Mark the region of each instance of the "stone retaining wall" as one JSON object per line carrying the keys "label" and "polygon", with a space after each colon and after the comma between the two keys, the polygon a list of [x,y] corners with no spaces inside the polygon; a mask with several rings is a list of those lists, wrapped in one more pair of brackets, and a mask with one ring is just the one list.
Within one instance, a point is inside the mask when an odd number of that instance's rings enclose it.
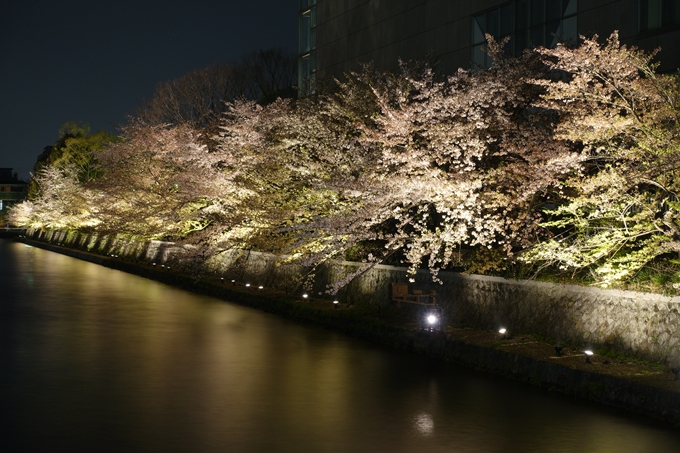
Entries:
{"label": "stone retaining wall", "polygon": [[[534,333],[552,341],[609,350],[653,361],[680,364],[680,298],[641,293],[527,281],[514,281],[496,277],[441,272],[439,276],[443,284],[433,283],[428,271],[419,271],[410,286],[428,292],[436,289],[438,300],[450,323],[485,329],[507,328],[511,332]],[[245,282],[279,288],[291,292],[300,291],[307,270],[299,265],[281,264],[277,256],[246,251],[229,251],[205,261],[197,260],[200,254],[192,254],[190,249],[159,241],[141,242],[129,237],[100,237],[78,233],[29,231],[28,237],[79,249],[109,255],[113,254],[140,261],[166,263]],[[391,282],[407,281],[406,268],[378,265],[368,269],[338,293],[338,297],[348,303],[367,303],[382,306],[390,305],[389,286]],[[319,270],[313,283],[313,295],[324,294],[327,286],[363,270],[362,263],[339,262]]]}

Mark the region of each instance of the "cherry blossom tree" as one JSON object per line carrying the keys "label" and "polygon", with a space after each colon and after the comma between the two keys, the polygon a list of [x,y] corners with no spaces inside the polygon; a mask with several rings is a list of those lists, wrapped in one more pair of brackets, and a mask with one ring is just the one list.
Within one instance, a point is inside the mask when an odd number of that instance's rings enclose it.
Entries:
{"label": "cherry blossom tree", "polygon": [[601,45],[596,38],[583,39],[583,44],[574,50],[561,45],[554,49],[539,49],[558,79],[536,81],[547,90],[540,105],[557,113],[556,134],[561,138],[581,148],[584,158],[582,170],[565,182],[562,203],[552,212],[553,220],[545,225],[559,232],[553,239],[540,243],[524,256],[524,260],[556,265],[564,269],[591,269],[596,281],[605,287],[617,280],[629,278],[656,257],[680,250],[680,207],[677,196],[680,186],[680,135],[679,120],[680,82],[677,76],[656,74],[655,53],[648,54],[620,44],[615,32]]}
{"label": "cherry blossom tree", "polygon": [[220,171],[213,171],[206,159],[208,155],[207,147],[199,142],[199,133],[188,125],[151,125],[140,122],[133,122],[123,128],[120,142],[112,145],[99,155],[103,176],[90,184],[99,190],[107,201],[100,208],[101,223],[97,230],[104,232],[123,232],[147,238],[179,239],[205,228],[228,213],[224,206],[230,203],[230,195],[227,183]]}
{"label": "cherry blossom tree", "polygon": [[265,105],[241,99],[224,104],[218,132],[206,138],[203,123],[180,120],[166,124],[137,120],[124,127],[118,141],[96,152],[96,178],[82,179],[69,166],[49,169],[37,175],[42,195],[13,209],[14,223],[50,228],[88,229],[104,233],[128,233],[148,239],[168,239],[196,245],[205,258],[236,247],[276,253],[315,269],[331,259],[341,259],[358,250],[366,265],[328,290],[332,292],[372,265],[389,260],[407,265],[412,273],[422,266],[431,270],[436,281],[438,271],[460,264],[462,248],[496,255],[485,268],[501,268],[519,257],[526,262],[572,269],[591,269],[603,285],[631,276],[647,262],[668,253],[680,251],[678,111],[679,85],[677,77],[656,74],[651,55],[621,46],[615,33],[603,44],[589,38],[576,48],[536,49],[516,58],[502,56],[502,45],[489,38],[488,47],[495,64],[488,70],[464,71],[442,78],[424,63],[403,63],[399,74],[381,72],[369,65],[337,83],[337,87],[300,100],[278,99]]}
{"label": "cherry blossom tree", "polygon": [[286,231],[286,251],[312,265],[341,256],[355,245],[368,241],[381,244],[382,251],[368,256],[367,261],[379,262],[394,252],[402,253],[412,272],[423,263],[434,272],[452,263],[457,246],[500,248],[510,256],[519,248],[526,247],[541,230],[537,206],[580,160],[564,141],[554,138],[547,111],[532,109],[542,90],[532,81],[545,67],[531,54],[520,60],[501,60],[498,45],[490,44],[498,52],[499,62],[490,72],[460,72],[444,81],[437,81],[429,67],[404,65],[400,75],[380,73],[367,66],[363,72],[351,74],[336,92],[301,101],[295,105],[280,103],[264,108],[251,104],[234,105],[220,136],[220,152],[238,165],[226,164],[249,190],[261,198],[260,225],[274,238]]}
{"label": "cherry blossom tree", "polygon": [[39,171],[33,178],[38,193],[31,199],[13,206],[10,211],[8,220],[11,224],[41,229],[72,230],[86,230],[95,228],[101,221],[98,216],[98,206],[102,200],[100,195],[95,191],[85,188],[78,178],[80,169],[76,164],[66,164],[59,166],[48,166]]}

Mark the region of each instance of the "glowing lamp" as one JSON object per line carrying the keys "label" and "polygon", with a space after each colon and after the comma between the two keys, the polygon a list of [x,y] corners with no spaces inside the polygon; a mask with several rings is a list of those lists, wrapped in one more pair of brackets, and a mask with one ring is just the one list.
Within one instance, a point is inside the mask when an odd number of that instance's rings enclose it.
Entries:
{"label": "glowing lamp", "polygon": [[431,332],[436,328],[439,321],[438,317],[436,312],[432,311],[428,311],[424,313],[423,323],[422,328]]}
{"label": "glowing lamp", "polygon": [[305,299],[309,298],[308,297],[308,294],[306,293],[305,293],[301,296]]}
{"label": "glowing lamp", "polygon": [[592,363],[591,360],[592,355],[593,357],[594,352],[590,350],[586,350],[584,351],[585,359],[586,363]]}

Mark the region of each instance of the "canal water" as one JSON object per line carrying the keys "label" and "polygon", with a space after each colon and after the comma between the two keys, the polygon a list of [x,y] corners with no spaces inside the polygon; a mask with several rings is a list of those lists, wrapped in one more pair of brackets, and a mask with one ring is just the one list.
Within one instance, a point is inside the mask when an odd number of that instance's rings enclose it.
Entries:
{"label": "canal water", "polygon": [[5,452],[339,452],[457,452],[541,452],[680,452],[680,433],[635,416],[513,382],[296,323],[254,310],[200,295],[9,240],[0,241],[0,449]]}

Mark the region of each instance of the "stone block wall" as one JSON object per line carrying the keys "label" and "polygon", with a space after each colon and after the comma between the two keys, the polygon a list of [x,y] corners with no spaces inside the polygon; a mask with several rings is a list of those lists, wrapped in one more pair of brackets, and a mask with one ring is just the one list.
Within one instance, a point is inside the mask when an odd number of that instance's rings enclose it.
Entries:
{"label": "stone block wall", "polygon": [[[449,322],[455,325],[494,330],[504,327],[515,333],[534,333],[554,342],[569,343],[584,347],[603,348],[649,360],[680,364],[680,298],[650,294],[528,281],[516,281],[495,277],[444,272],[439,273],[442,284],[433,282],[428,271],[419,271],[410,285],[411,289],[421,289],[425,293],[434,290]],[[189,268],[193,271],[284,290],[290,293],[300,292],[308,270],[299,265],[285,264],[277,256],[251,251],[229,251],[197,263],[195,254],[186,246],[181,247],[171,243],[157,241],[145,242],[122,236],[99,236],[68,232],[29,231],[29,237],[40,240],[109,256],[113,254],[144,262],[170,263],[174,266]],[[389,298],[390,282],[408,282],[406,268],[378,265],[369,268],[362,263],[336,262],[318,270],[310,286],[314,295],[325,294],[328,287],[359,274],[336,295],[345,303],[364,303],[382,306],[392,305]]]}

